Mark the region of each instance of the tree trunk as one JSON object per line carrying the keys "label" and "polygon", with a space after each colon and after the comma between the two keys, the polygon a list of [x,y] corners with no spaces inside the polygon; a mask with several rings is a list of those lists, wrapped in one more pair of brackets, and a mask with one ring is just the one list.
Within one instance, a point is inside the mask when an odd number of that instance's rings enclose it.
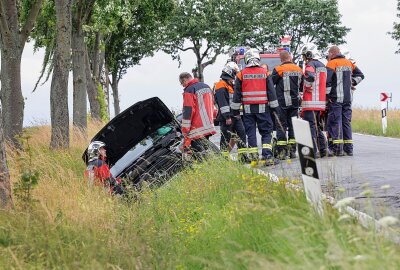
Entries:
{"label": "tree trunk", "polygon": [[114,71],[112,74],[112,83],[111,83],[113,95],[114,104],[114,108],[115,116],[120,113],[119,95],[118,91],[118,85],[119,81],[117,77],[118,77],[116,73]]}
{"label": "tree trunk", "polygon": [[73,74],[73,127],[79,129],[86,134],[87,126],[87,108],[86,87],[87,83],[86,81],[85,60],[86,58],[85,51],[84,35],[81,27],[74,26],[72,32],[72,52]]}
{"label": "tree trunk", "polygon": [[[4,136],[3,132],[2,119],[0,119],[0,208],[3,209],[9,209],[13,207],[13,204],[11,194],[10,178],[6,161],[6,153],[4,143]],[[1,108],[0,110],[0,115],[1,113]]]}
{"label": "tree trunk", "polygon": [[5,136],[6,140],[11,140],[14,144],[18,144],[17,135],[21,134],[23,125],[24,103],[21,86],[21,57],[22,51],[16,46],[9,46],[3,43],[1,47],[1,100],[3,108],[3,112],[2,116],[4,124]]}
{"label": "tree trunk", "polygon": [[56,46],[54,58],[54,66],[51,85],[50,99],[51,115],[51,140],[50,147],[54,149],[57,148],[69,148],[69,121],[68,98],[68,81],[71,58],[71,10],[72,0],[55,0],[56,15],[57,21],[57,27]]}
{"label": "tree trunk", "polygon": [[16,0],[0,0],[0,39],[1,61],[1,91],[0,96],[3,107],[3,112],[2,117],[5,131],[5,138],[11,140],[18,145],[18,141],[16,135],[22,133],[24,108],[24,100],[21,88],[21,58],[24,47],[33,27],[40,9],[43,0],[35,0],[30,7],[25,23],[21,26],[19,20],[19,14]]}
{"label": "tree trunk", "polygon": [[100,47],[102,35],[101,34],[99,30],[96,34],[96,39],[93,52],[92,61],[93,78],[98,82],[100,81],[100,74],[101,68],[100,70],[101,52]]}
{"label": "tree trunk", "polygon": [[106,99],[107,105],[108,119],[111,119],[110,99],[110,84],[109,75],[109,70],[107,65],[105,63],[104,67],[105,79],[104,85],[105,87]]}
{"label": "tree trunk", "polygon": [[199,81],[204,82],[203,68],[202,66],[201,59],[197,59],[197,73]]}
{"label": "tree trunk", "polygon": [[85,49],[86,53],[85,54],[85,69],[86,75],[87,89],[88,99],[89,97],[90,110],[92,119],[97,120],[101,120],[101,112],[100,99],[97,87],[97,84],[92,74],[90,67],[90,63],[87,49]]}

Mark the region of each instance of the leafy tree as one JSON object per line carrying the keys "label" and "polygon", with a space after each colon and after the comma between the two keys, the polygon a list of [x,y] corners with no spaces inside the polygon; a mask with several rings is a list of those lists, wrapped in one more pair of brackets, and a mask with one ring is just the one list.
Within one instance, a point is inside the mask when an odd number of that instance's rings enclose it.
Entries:
{"label": "leafy tree", "polygon": [[230,46],[234,46],[238,44],[243,36],[241,33],[252,30],[252,20],[255,15],[256,8],[254,5],[255,1],[225,0],[209,0],[205,1],[197,0],[181,0],[178,5],[175,14],[169,23],[164,37],[166,41],[163,50],[167,53],[171,54],[172,58],[180,62],[180,53],[186,51],[192,51],[196,57],[196,75],[200,80],[204,80],[203,72],[206,67],[214,63],[218,55],[225,53]]}
{"label": "leafy tree", "polygon": [[344,37],[350,29],[342,25],[340,20],[341,16],[338,9],[338,4],[337,0],[286,0],[280,1],[271,0],[267,1],[258,1],[258,7],[259,13],[256,17],[255,24],[257,34],[252,33],[245,35],[246,44],[261,49],[268,47],[268,45],[279,46],[279,39],[284,35],[288,35],[292,37],[291,44],[291,50],[294,54],[295,60],[298,56],[298,51],[304,43],[311,42],[315,43],[320,48],[325,48],[329,43],[340,44],[344,43]]}
{"label": "leafy tree", "polygon": [[[396,53],[400,53],[400,23],[396,22],[394,22],[393,27],[393,32],[390,32],[391,36],[394,40],[399,41],[398,45],[399,47],[399,48],[396,52]],[[399,12],[396,16],[399,18],[400,18],[400,0],[398,0],[397,5],[397,11]]]}
{"label": "leafy tree", "polygon": [[109,32],[105,40],[105,62],[112,78],[111,83],[114,100],[114,109],[116,115],[120,112],[119,101],[118,85],[128,68],[138,64],[143,57],[152,56],[155,51],[160,48],[163,41],[160,34],[165,31],[165,24],[174,8],[174,0],[143,0],[134,2],[124,3],[118,7],[114,5],[114,9],[110,14],[104,13],[102,17],[112,18],[113,22],[109,24],[113,30]]}
{"label": "leafy tree", "polygon": [[40,9],[43,0],[37,0],[33,1],[27,0],[0,0],[0,40],[1,62],[1,91],[0,95],[3,108],[2,118],[3,117],[4,130],[6,139],[11,139],[14,143],[18,143],[16,136],[22,132],[24,109],[24,99],[22,95],[21,84],[21,59],[23,50],[26,42],[34,26],[35,21]]}

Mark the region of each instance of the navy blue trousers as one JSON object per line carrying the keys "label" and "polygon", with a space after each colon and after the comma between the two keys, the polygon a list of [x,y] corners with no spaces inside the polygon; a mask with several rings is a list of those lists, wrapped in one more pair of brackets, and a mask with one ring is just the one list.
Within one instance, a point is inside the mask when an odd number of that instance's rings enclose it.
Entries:
{"label": "navy blue trousers", "polygon": [[344,149],[344,151],[348,153],[353,152],[352,129],[351,124],[352,112],[351,103],[344,103],[330,102],[328,105],[328,111],[327,130],[329,138],[329,147],[335,154],[342,153]]}
{"label": "navy blue trousers", "polygon": [[221,150],[227,150],[229,142],[232,137],[232,135],[236,135],[238,138],[237,143],[237,147],[240,148],[246,148],[246,134],[244,126],[242,120],[235,117],[233,117],[232,120],[232,124],[228,126],[224,121],[220,121],[221,137],[220,146]]}
{"label": "navy blue trousers", "polygon": [[[292,117],[297,117],[298,115],[298,108],[289,108],[285,109],[281,109],[279,119],[281,124],[277,123],[277,135],[278,149],[281,148],[286,148],[285,143],[289,145],[289,146],[293,146],[292,149],[295,149],[295,145],[296,145],[293,127],[292,121]],[[288,136],[286,136],[286,129],[288,132]]]}
{"label": "navy blue trousers", "polygon": [[272,148],[271,141],[272,137],[273,125],[270,112],[270,108],[266,107],[266,113],[244,113],[243,118],[244,125],[248,141],[248,147],[251,154],[251,148],[257,148],[256,128],[258,127],[258,130],[261,136],[262,144],[262,158],[270,158],[272,155]]}
{"label": "navy blue trousers", "polygon": [[326,151],[326,141],[325,137],[323,133],[323,129],[320,114],[321,116],[321,111],[304,111],[304,114],[303,119],[309,122],[311,131],[312,138],[313,142],[314,152],[320,151],[320,153],[325,153]]}

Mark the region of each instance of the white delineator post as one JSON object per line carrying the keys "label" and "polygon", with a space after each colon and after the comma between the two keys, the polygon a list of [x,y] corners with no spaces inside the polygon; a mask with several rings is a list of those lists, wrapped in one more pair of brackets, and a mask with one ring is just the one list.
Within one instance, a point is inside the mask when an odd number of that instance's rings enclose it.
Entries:
{"label": "white delineator post", "polygon": [[383,134],[386,135],[387,129],[387,113],[389,98],[391,99],[391,94],[390,96],[386,93],[385,92],[381,92],[380,94],[381,108],[382,126]]}
{"label": "white delineator post", "polygon": [[298,118],[292,116],[292,121],[296,140],[300,163],[301,165],[303,182],[306,195],[308,201],[312,204],[321,216],[323,213],[321,184],[319,178],[317,166],[315,158],[310,127],[308,122]]}

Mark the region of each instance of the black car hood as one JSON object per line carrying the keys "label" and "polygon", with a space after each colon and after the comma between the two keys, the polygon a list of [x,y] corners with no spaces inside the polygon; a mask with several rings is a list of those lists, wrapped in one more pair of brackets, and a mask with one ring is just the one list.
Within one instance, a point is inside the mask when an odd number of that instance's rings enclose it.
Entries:
{"label": "black car hood", "polygon": [[[106,144],[107,156],[107,163],[111,167],[133,147],[152,133],[161,127],[169,123],[174,122],[179,125],[174,116],[162,101],[157,96],[149,99],[136,103],[116,116],[93,137],[91,141],[101,141]],[[87,165],[88,162],[87,148],[82,157]]]}

